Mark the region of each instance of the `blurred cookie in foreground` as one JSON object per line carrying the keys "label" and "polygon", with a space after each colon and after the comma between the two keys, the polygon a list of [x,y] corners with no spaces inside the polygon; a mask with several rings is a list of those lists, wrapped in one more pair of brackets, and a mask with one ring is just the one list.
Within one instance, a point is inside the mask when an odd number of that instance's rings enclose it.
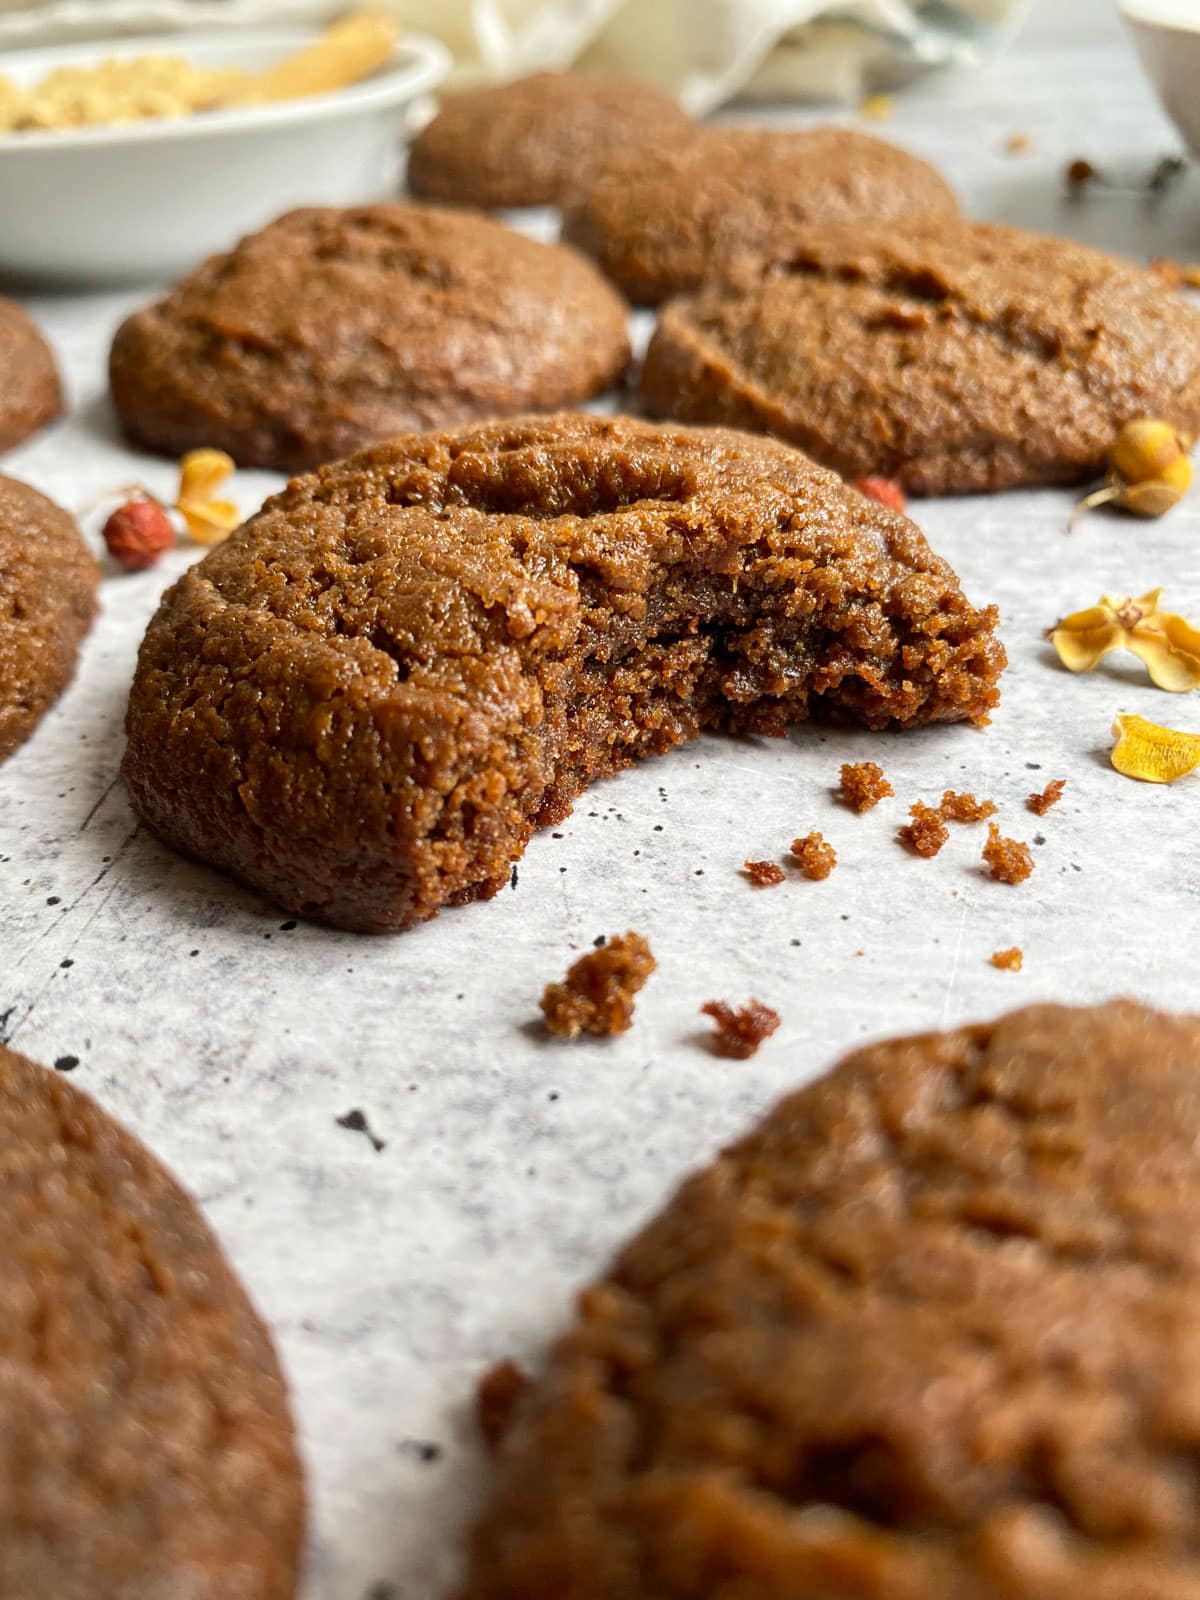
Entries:
{"label": "blurred cookie in foreground", "polygon": [[0,296],[0,374],[4,375],[0,389],[0,452],[12,449],[62,414],[63,392],[55,358],[45,339],[24,309],[13,301]]}
{"label": "blurred cookie in foreground", "polygon": [[850,479],[880,473],[915,493],[944,494],[1085,481],[1102,473],[1122,424],[1135,417],[1160,417],[1188,436],[1200,432],[1200,312],[1140,267],[1073,242],[1007,227],[942,221],[923,224],[851,226],[783,234],[763,263],[738,263],[726,282],[664,307],[641,374],[644,399],[651,414],[760,430],[786,439]]}
{"label": "blurred cookie in foreground", "polygon": [[615,156],[598,168],[592,182],[565,214],[564,237],[589,253],[635,305],[655,305],[673,295],[695,290],[739,257],[770,252],[783,234],[802,225],[824,226],[856,221],[906,222],[923,215],[953,218],[959,209],[952,191],[933,167],[899,148],[857,131],[827,127],[794,131],[709,126],[682,140]]}
{"label": "blurred cookie in foreground", "polygon": [[538,243],[480,215],[408,205],[386,204],[351,208],[311,208],[291,212],[198,268],[157,303],[131,316],[116,333],[110,357],[111,391],[122,427],[132,444],[176,457],[201,446],[225,450],[240,465],[295,471],[313,467],[395,434],[515,411],[550,410],[589,399],[621,379],[629,360],[626,308],[589,261],[568,248]]}
{"label": "blurred cookie in foreground", "polygon": [[688,133],[695,124],[673,99],[651,87],[631,81],[596,79],[580,74],[547,72],[454,95],[414,140],[409,155],[408,186],[416,197],[488,208],[510,208],[562,204],[584,183],[599,160]]}
{"label": "blurred cookie in foreground", "polygon": [[60,1076],[0,1047],[0,1541],[0,1593],[8,1600],[175,1600],[291,1600],[296,1593],[304,1524],[304,1491],[285,1385],[270,1338],[192,1201],[144,1146]]}
{"label": "blurred cookie in foreground", "polygon": [[99,570],[72,517],[54,502],[22,482],[0,475],[0,763],[24,741],[73,677],[80,644],[95,616]]}
{"label": "blurred cookie in foreground", "polygon": [[988,720],[1005,660],[993,607],[975,607],[911,521],[858,494],[790,448],[755,436],[563,413],[401,437],[293,482],[169,590],[146,631],[130,696],[124,773],[135,811],[168,845],[229,872],[294,914],[361,931],[398,930],[503,888],[534,829],[562,819],[589,783],[710,730],[782,736],[791,725],[814,719],[881,729]]}
{"label": "blurred cookie in foreground", "polygon": [[693,1176],[578,1301],[576,1321],[552,1349],[545,1372],[518,1393],[494,1460],[492,1497],[473,1538],[462,1600],[780,1600],[786,1596],[857,1600],[1070,1600],[1182,1600],[1200,1587],[1200,1515],[1189,1465],[1200,1451],[1200,1346],[1194,1334],[1200,1307],[1200,1022],[1117,1001],[1085,1010],[1041,1005],[984,1025],[874,1045],[847,1058],[825,1079],[783,1100],[754,1130]]}

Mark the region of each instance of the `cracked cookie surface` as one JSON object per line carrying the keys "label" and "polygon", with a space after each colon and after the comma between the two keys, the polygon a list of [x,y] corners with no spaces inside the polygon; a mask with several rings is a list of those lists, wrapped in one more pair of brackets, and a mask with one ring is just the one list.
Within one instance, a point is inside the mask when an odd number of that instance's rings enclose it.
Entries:
{"label": "cracked cookie surface", "polygon": [[1197,1505],[1200,1259],[1200,1098],[1200,1022],[1121,1001],[1091,1009],[1032,1007],[985,1026],[879,1044],[849,1057],[826,1078],[786,1099],[755,1129],[691,1179],[579,1300],[577,1321],[552,1350],[545,1373],[521,1393],[495,1460],[492,1497],[474,1538],[463,1600],[780,1600],[817,1595],[849,1600],[1188,1600],[1200,1592],[1200,1515]]}
{"label": "cracked cookie surface", "polygon": [[619,150],[689,133],[695,124],[673,99],[645,84],[622,80],[592,78],[583,74],[546,72],[453,95],[411,143],[407,179],[412,194],[430,199],[489,208],[559,205],[577,189],[595,163]]}
{"label": "cracked cookie surface", "polygon": [[0,763],[25,740],[73,677],[80,644],[95,616],[99,570],[70,514],[20,480],[0,476]]}
{"label": "cracked cookie surface", "polygon": [[561,818],[588,783],[709,729],[772,734],[814,717],[882,727],[987,718],[1004,658],[993,609],[976,609],[912,522],[854,493],[790,448],[750,436],[569,414],[399,439],[295,482],[169,590],[143,641],[127,719],[126,776],[136,811],[169,844],[230,871],[295,913],[358,929],[403,928],[450,904],[497,893],[534,828]]}
{"label": "cracked cookie surface", "polygon": [[1001,226],[946,223],[921,227],[849,227],[785,235],[762,266],[735,266],[724,284],[666,306],[652,340],[642,375],[642,394],[652,414],[761,430],[786,439],[851,479],[879,473],[918,493],[939,494],[1085,481],[1102,473],[1121,424],[1135,417],[1159,416],[1190,437],[1200,431],[1200,312],[1139,267],[1071,242]]}
{"label": "cracked cookie surface", "polygon": [[0,453],[13,448],[62,414],[63,405],[61,382],[53,353],[39,330],[23,308],[11,300],[0,296],[0,370],[4,380],[0,390]]}
{"label": "cracked cookie surface", "polygon": [[284,1383],[269,1337],[192,1201],[141,1144],[61,1077],[0,1046],[0,1595],[6,1600],[162,1600],[291,1600],[296,1588],[304,1517],[304,1492]]}
{"label": "cracked cookie surface", "polygon": [[629,361],[626,306],[590,263],[571,249],[535,242],[482,215],[398,204],[348,208],[313,208],[289,213],[184,279],[162,300],[128,318],[115,335],[109,376],[118,417],[131,443],[176,457],[198,446],[225,449],[240,465],[295,471],[311,468],[397,433],[521,410],[550,410],[586,400],[620,380]]}
{"label": "cracked cookie surface", "polygon": [[883,141],[852,130],[829,127],[790,132],[710,126],[690,136],[615,157],[600,168],[564,217],[564,237],[589,253],[635,305],[656,305],[673,295],[694,291],[740,258],[769,252],[782,234],[804,225],[820,227],[860,220],[905,221],[924,214],[953,219],[958,213],[956,198],[940,175],[923,161]]}

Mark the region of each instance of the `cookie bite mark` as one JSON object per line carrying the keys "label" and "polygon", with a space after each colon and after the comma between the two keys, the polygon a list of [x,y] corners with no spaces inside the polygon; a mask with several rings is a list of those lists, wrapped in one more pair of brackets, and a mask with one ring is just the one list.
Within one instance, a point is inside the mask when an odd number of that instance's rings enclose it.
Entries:
{"label": "cookie bite mark", "polygon": [[167,842],[256,886],[291,913],[363,930],[403,929],[447,906],[498,893],[534,829],[561,820],[587,784],[711,729],[772,736],[813,718],[880,729],[988,719],[1004,660],[993,608],[976,609],[912,522],[863,498],[786,446],[729,432],[658,427],[629,419],[566,415],[401,439],[295,482],[170,589],[145,636],[129,706],[125,775],[136,812]]}

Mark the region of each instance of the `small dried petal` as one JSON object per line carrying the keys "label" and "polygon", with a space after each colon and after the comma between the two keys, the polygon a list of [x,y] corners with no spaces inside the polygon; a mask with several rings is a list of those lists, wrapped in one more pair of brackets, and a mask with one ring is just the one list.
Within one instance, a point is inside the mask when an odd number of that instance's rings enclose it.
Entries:
{"label": "small dried petal", "polygon": [[1116,739],[1111,755],[1112,764],[1117,771],[1136,780],[1155,783],[1171,783],[1200,767],[1200,735],[1169,729],[1136,714],[1120,714],[1115,721],[1112,729]]}
{"label": "small dried petal", "polygon": [[852,486],[861,494],[891,509],[902,513],[906,511],[908,502],[903,486],[896,480],[877,475],[869,475],[854,481]]}
{"label": "small dried petal", "polygon": [[1062,664],[1075,673],[1091,671],[1108,653],[1123,647],[1126,631],[1117,620],[1110,605],[1103,603],[1075,613],[1061,620],[1050,633],[1050,639]]}
{"label": "small dried petal", "polygon": [[242,520],[239,508],[233,502],[215,501],[199,502],[180,500],[176,506],[183,517],[188,534],[195,542],[208,546],[222,543]]}
{"label": "small dried petal", "polygon": [[[1157,519],[1173,509],[1183,497],[1192,482],[1191,462],[1184,458],[1170,476],[1122,486],[1121,491],[1113,502],[1120,508],[1145,519]],[[1179,483],[1173,479],[1186,480]]]}
{"label": "small dried petal", "polygon": [[862,116],[874,120],[888,120],[893,114],[895,104],[889,95],[878,93],[870,96],[863,100],[859,107],[859,111]]}
{"label": "small dried petal", "polygon": [[222,451],[209,448],[201,448],[190,452],[184,456],[180,464],[179,501],[202,502],[210,499],[235,470],[235,463],[229,455]]}
{"label": "small dried petal", "polygon": [[1144,662],[1155,685],[1171,692],[1182,692],[1200,687],[1200,631],[1179,615],[1160,610],[1162,588],[1157,588],[1136,599],[1105,596],[1097,606],[1063,619],[1049,634],[1061,661],[1073,672],[1089,671],[1113,649],[1126,648]]}
{"label": "small dried petal", "polygon": [[1186,692],[1200,687],[1200,632],[1182,617],[1171,613],[1157,613],[1142,620],[1130,630],[1125,646],[1146,665],[1150,676],[1156,686],[1170,692]]}

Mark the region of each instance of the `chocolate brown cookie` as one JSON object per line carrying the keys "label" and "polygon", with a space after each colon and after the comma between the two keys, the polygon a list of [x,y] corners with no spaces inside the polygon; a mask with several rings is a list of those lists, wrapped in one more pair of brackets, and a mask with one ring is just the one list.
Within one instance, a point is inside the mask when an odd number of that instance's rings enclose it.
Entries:
{"label": "chocolate brown cookie", "polygon": [[599,159],[688,133],[694,124],[673,99],[648,86],[630,81],[593,79],[581,74],[547,72],[453,96],[411,144],[407,181],[414,196],[487,208],[559,205],[580,188]]}
{"label": "chocolate brown cookie", "polygon": [[0,452],[13,448],[61,414],[63,405],[61,382],[53,353],[36,326],[21,306],[6,298],[0,297],[0,403]]}
{"label": "chocolate brown cookie", "polygon": [[730,282],[664,308],[641,375],[643,396],[650,413],[766,431],[788,440],[850,478],[880,473],[919,493],[938,494],[1084,481],[1101,473],[1120,425],[1133,417],[1160,416],[1188,435],[1200,432],[1200,313],[1140,268],[1073,243],[1005,227],[944,223],[918,227],[853,227],[807,231],[785,241],[777,258],[761,268],[731,271]]}
{"label": "chocolate brown cookie", "polygon": [[269,1337],[194,1204],[143,1146],[65,1080],[0,1047],[0,1595],[9,1600],[289,1600],[296,1590],[304,1517],[304,1495],[285,1386]]}
{"label": "chocolate brown cookie", "polygon": [[73,677],[79,646],[95,615],[99,571],[70,514],[22,482],[0,475],[0,762],[22,743]]}
{"label": "chocolate brown cookie", "polygon": [[200,445],[224,448],[242,465],[293,471],[313,467],[399,432],[518,410],[548,409],[586,399],[620,380],[630,358],[625,307],[591,265],[569,249],[537,243],[481,216],[419,207],[382,205],[348,209],[308,209],[290,213],[186,277],[164,300],[126,320],[116,335],[109,364],[113,396],[123,427],[133,444],[175,456]]}
{"label": "chocolate brown cookie", "polygon": [[952,219],[957,213],[956,199],[940,175],[920,159],[870,136],[837,127],[785,132],[716,126],[698,130],[693,137],[614,159],[601,168],[564,220],[564,236],[590,254],[636,305],[656,305],[670,296],[694,290],[740,258],[770,251],[782,234],[805,224],[820,227],[858,220],[905,222],[922,214]]}
{"label": "chocolate brown cookie", "polygon": [[493,1497],[475,1537],[462,1600],[834,1600],[1189,1600],[1200,1591],[1200,1505],[1197,1500],[1200,1280],[1200,1024],[1121,1002],[1086,1010],[1039,1006],[985,1026],[878,1045],[850,1057],[823,1081],[786,1099],[748,1136],[691,1179],[580,1300],[576,1326],[554,1347],[545,1376],[519,1396],[496,1461]]}
{"label": "chocolate brown cookie", "polygon": [[744,435],[570,414],[399,439],[295,482],[169,590],[144,639],[128,712],[125,772],[135,810],[168,844],[237,875],[293,913],[360,930],[403,929],[449,905],[497,893],[535,828],[563,817],[588,783],[712,727],[774,735],[807,718],[839,719],[878,728],[986,718],[1004,660],[993,610],[975,610],[912,522],[856,494],[789,448]]}

